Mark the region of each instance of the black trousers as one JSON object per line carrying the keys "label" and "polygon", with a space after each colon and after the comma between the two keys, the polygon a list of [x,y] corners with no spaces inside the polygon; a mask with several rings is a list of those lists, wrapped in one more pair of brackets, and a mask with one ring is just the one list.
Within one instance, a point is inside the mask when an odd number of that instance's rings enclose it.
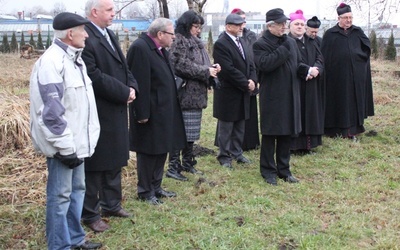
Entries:
{"label": "black trousers", "polygon": [[[272,178],[276,178],[277,176],[282,178],[291,175],[289,162],[290,160],[290,151],[291,137],[290,135],[280,136],[276,136],[262,135],[262,140],[260,158],[260,170],[261,174],[265,179]],[[276,154],[276,162],[274,156]]]}
{"label": "black trousers", "polygon": [[217,157],[218,161],[222,164],[231,162],[233,158],[235,159],[243,154],[242,145],[244,136],[245,124],[245,120],[241,120],[233,122],[227,122],[218,120],[218,127],[217,131],[218,135],[217,140],[219,148],[219,153]]}
{"label": "black trousers", "polygon": [[152,196],[155,196],[155,192],[160,190],[163,176],[164,169],[164,165],[167,157],[167,153],[163,154],[156,155],[152,155],[140,153],[137,153],[137,170],[138,178],[137,191],[139,197],[148,198]]}
{"label": "black trousers", "polygon": [[122,193],[121,184],[121,169],[122,168],[118,167],[114,169],[107,171],[85,171],[85,175],[86,189],[84,202],[82,214],[82,220],[86,223],[91,223],[96,221],[101,218],[100,211],[100,207],[102,211],[113,212],[119,211],[121,208]]}

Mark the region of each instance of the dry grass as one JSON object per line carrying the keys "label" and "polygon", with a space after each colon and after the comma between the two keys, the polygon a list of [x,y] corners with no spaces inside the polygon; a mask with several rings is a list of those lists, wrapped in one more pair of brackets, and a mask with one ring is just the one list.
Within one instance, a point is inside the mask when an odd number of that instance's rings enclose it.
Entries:
{"label": "dry grass", "polygon": [[29,109],[29,100],[24,96],[20,97],[9,93],[0,93],[0,99],[3,100],[0,105],[0,118],[1,116],[0,125],[0,158],[8,151],[23,149],[30,143]]}

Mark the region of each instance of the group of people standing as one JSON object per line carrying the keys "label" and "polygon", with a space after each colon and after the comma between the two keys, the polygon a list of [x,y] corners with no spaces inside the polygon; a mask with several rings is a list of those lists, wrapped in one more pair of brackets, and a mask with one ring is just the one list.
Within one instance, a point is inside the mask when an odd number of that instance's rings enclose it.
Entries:
{"label": "group of people standing", "polygon": [[[317,17],[308,20],[309,35],[305,34],[306,21],[300,9],[286,17],[280,8],[266,12],[266,31],[257,39],[254,33],[245,28],[245,12],[236,8],[226,18],[225,30],[215,43],[211,60],[200,37],[204,18],[192,10],[185,12],[175,23],[165,18],[157,18],[150,24],[147,33],[143,33],[132,43],[125,58],[113,32],[109,28],[115,15],[113,0],[88,0],[85,7],[87,19],[68,12],[58,14],[53,20],[54,43],[36,63],[30,79],[31,120],[32,139],[35,149],[47,157],[48,175],[46,213],[46,236],[49,249],[99,249],[101,244],[87,241],[81,222],[95,232],[103,232],[111,227],[102,217],[131,217],[130,213],[122,208],[121,169],[127,165],[130,150],[137,153],[138,198],[153,205],[163,204],[162,198],[176,197],[177,193],[161,188],[165,162],[169,154],[166,176],[182,181],[188,180],[182,171],[194,174],[203,174],[197,169],[192,146],[200,137],[202,114],[208,103],[208,90],[214,88],[213,114],[218,121],[215,143],[219,148],[217,159],[221,166],[232,170],[232,160],[244,165],[250,162],[243,154],[244,150],[260,147],[258,125],[257,94],[259,97],[261,138],[260,173],[267,183],[276,186],[278,177],[289,183],[299,182],[290,171],[290,152],[306,152],[322,143],[321,137],[324,133],[349,137],[364,131],[363,122],[365,117],[373,115],[372,91],[369,61],[369,42],[360,28],[351,24],[351,6],[341,4],[338,8],[339,24],[327,31],[322,43],[311,28],[318,29],[320,23]],[[289,19],[289,34],[285,34]]]}

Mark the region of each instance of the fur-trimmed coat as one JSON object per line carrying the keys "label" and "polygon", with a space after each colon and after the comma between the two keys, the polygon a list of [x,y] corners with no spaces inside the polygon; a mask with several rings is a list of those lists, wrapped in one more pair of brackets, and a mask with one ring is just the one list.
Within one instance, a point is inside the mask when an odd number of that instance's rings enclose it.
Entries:
{"label": "fur-trimmed coat", "polygon": [[176,75],[182,78],[186,81],[185,87],[181,90],[180,97],[180,102],[182,110],[203,109],[207,107],[207,94],[210,74],[209,69],[211,65],[209,57],[201,40],[194,36],[188,38],[178,33],[170,49],[170,60]]}

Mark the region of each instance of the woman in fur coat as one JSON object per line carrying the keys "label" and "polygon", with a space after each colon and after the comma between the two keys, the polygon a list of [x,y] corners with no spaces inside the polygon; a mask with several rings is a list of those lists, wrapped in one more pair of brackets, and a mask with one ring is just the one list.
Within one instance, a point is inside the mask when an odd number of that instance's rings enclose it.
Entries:
{"label": "woman in fur coat", "polygon": [[194,142],[200,138],[202,112],[207,106],[207,94],[210,81],[218,76],[216,75],[221,69],[219,65],[211,65],[210,59],[205,48],[203,43],[199,38],[204,20],[199,14],[190,10],[183,13],[177,20],[175,32],[176,38],[170,50],[170,60],[176,75],[185,81],[184,86],[179,89],[179,95],[184,121],[187,139],[187,145],[182,151],[182,161],[180,151],[170,152],[169,157],[169,164],[166,176],[172,178],[183,181],[188,179],[180,173],[183,170],[195,174],[200,174],[202,173],[194,168],[196,161],[194,160],[193,149]]}

